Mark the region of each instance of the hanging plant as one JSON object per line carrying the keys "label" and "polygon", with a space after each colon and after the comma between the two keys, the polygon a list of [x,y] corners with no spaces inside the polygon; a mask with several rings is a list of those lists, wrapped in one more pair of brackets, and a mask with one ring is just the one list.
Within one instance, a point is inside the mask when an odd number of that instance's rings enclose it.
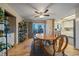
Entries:
{"label": "hanging plant", "polygon": [[3,12],[2,8],[0,8],[0,22],[4,21],[3,20],[4,14],[4,10]]}
{"label": "hanging plant", "polygon": [[[0,52],[4,50],[5,48],[6,50],[6,44],[1,42],[0,43]],[[13,46],[11,44],[7,43],[7,48],[12,48]]]}

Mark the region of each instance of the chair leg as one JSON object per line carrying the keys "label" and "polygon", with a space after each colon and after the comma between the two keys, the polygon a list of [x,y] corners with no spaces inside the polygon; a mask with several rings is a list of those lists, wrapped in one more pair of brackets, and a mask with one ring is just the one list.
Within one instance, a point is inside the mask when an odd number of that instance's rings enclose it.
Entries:
{"label": "chair leg", "polygon": [[62,53],[64,57],[65,55],[64,50]]}
{"label": "chair leg", "polygon": [[55,56],[55,46],[53,44],[53,51],[54,49],[53,56]]}
{"label": "chair leg", "polygon": [[35,39],[34,42],[34,49],[35,47],[36,43],[35,45]]}
{"label": "chair leg", "polygon": [[56,53],[55,48],[55,41],[53,41],[53,47],[54,53],[53,51],[53,56],[55,56],[55,51]]}

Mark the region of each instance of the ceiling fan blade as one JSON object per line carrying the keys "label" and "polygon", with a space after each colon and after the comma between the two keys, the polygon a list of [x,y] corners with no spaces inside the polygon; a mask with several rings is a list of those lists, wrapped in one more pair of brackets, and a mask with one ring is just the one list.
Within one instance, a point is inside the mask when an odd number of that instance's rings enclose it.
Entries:
{"label": "ceiling fan blade", "polygon": [[44,10],[49,9],[53,4],[54,3],[49,3],[47,7],[44,8]]}
{"label": "ceiling fan blade", "polygon": [[51,16],[49,15],[43,15],[46,16]]}
{"label": "ceiling fan blade", "polygon": [[40,14],[38,11],[35,11],[35,13]]}
{"label": "ceiling fan blade", "polygon": [[33,17],[40,17],[37,15],[35,16]]}
{"label": "ceiling fan blade", "polygon": [[48,12],[48,9],[47,9],[43,12],[46,13]]}
{"label": "ceiling fan blade", "polygon": [[25,4],[36,10],[39,10],[30,4],[32,3],[27,3],[29,4]]}

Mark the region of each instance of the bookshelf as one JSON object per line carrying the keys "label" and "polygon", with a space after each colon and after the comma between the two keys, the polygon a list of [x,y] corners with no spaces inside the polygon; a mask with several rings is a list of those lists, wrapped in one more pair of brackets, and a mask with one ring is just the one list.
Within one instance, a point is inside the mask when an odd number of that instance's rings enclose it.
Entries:
{"label": "bookshelf", "polygon": [[22,42],[26,39],[27,35],[27,29],[28,31],[27,26],[28,25],[26,21],[25,23],[24,19],[23,22],[22,20],[19,24],[19,28],[18,26],[19,31],[18,34],[19,32],[18,37],[19,38],[18,41],[21,42]]}
{"label": "bookshelf", "polygon": [[16,39],[16,35],[13,33],[16,33],[16,22],[15,17],[11,15],[5,10],[1,8],[0,9],[0,56],[6,56],[4,55],[8,56],[8,50],[13,47],[16,42],[15,43]]}
{"label": "bookshelf", "polygon": [[33,37],[32,30],[32,22],[28,22],[24,20],[20,22],[19,25],[18,30],[19,28],[18,34],[19,32],[18,36],[19,40],[18,38],[19,43],[23,42],[25,39],[32,38]]}

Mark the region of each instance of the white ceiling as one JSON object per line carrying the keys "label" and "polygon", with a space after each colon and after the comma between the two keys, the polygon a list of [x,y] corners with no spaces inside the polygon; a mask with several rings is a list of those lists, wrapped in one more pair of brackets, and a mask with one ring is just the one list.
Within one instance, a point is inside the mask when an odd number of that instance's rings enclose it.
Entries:
{"label": "white ceiling", "polygon": [[[58,20],[59,19],[70,15],[75,14],[75,5],[76,7],[77,3],[50,3],[52,4],[48,3],[10,3],[12,4],[8,4],[17,11],[19,15],[20,15],[25,19],[38,20],[43,20],[52,19],[53,18]],[[49,10],[48,13],[51,13],[49,17],[39,18],[32,17],[35,15],[34,11],[37,10],[41,11],[39,10],[43,11],[47,8]],[[53,13],[53,14],[52,15],[52,13]]]}

